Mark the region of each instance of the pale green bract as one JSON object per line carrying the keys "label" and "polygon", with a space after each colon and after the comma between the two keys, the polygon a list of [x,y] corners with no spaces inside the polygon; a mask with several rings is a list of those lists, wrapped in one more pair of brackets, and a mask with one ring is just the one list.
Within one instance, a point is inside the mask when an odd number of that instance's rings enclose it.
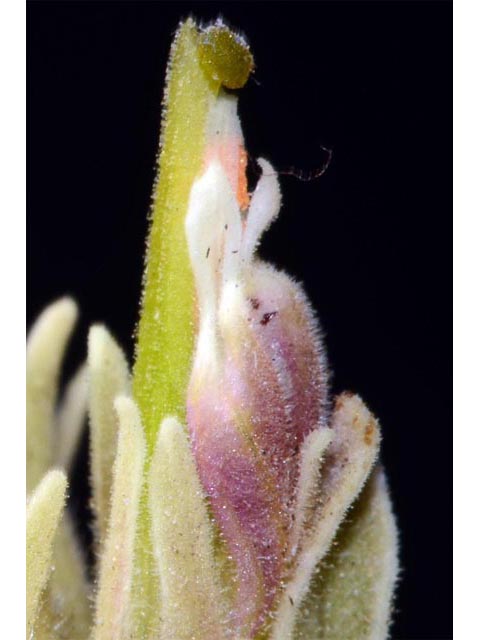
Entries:
{"label": "pale green bract", "polygon": [[[226,349],[239,367],[245,358],[242,348],[263,350],[259,328],[252,331],[244,316],[246,299],[256,311],[259,304],[251,290],[296,302],[297,314],[285,328],[313,325],[312,314],[298,285],[258,260],[255,253],[261,235],[279,212],[281,197],[276,175],[268,161],[259,160],[264,174],[253,195],[247,194],[243,138],[234,98],[221,87],[241,89],[253,68],[253,58],[244,40],[220,22],[201,30],[188,19],[176,33],[168,71],[159,169],[147,255],[145,285],[133,373],[120,347],[105,327],[93,326],[88,339],[88,357],[58,399],[58,386],[64,352],[78,312],[71,299],[58,300],[46,309],[30,331],[27,347],[27,639],[38,640],[385,640],[388,636],[393,595],[398,569],[396,528],[383,469],[377,464],[380,436],[378,424],[358,395],[340,394],[326,424],[310,430],[295,451],[299,464],[287,541],[281,536],[282,577],[269,601],[259,572],[254,585],[268,608],[242,622],[237,594],[244,576],[236,574],[233,532],[238,531],[238,546],[252,554],[250,543],[243,535],[238,505],[231,511],[227,525],[218,517],[219,501],[208,488],[208,471],[220,472],[219,488],[226,477],[221,463],[222,448],[202,459],[197,447],[203,431],[193,432],[191,421],[208,413],[208,389],[201,386],[205,374],[221,379]],[[65,506],[68,475],[87,415],[90,427],[91,479],[95,561],[93,581],[87,580],[85,558]],[[244,420],[233,436],[245,460],[257,468],[257,435],[248,424],[248,407],[224,406],[222,415]],[[262,497],[275,489],[266,470]],[[275,314],[264,314],[260,324],[267,325]],[[301,354],[309,340],[300,335]],[[225,509],[233,489],[227,487]]]}

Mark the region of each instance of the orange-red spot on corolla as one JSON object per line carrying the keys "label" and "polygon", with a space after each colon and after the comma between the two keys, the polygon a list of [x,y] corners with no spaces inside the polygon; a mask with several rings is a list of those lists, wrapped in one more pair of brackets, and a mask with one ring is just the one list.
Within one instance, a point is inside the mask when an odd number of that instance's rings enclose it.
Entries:
{"label": "orange-red spot on corolla", "polygon": [[250,198],[248,191],[247,178],[246,171],[248,159],[247,153],[242,141],[236,137],[228,137],[222,136],[221,140],[215,139],[212,143],[207,146],[205,155],[204,170],[215,158],[219,161],[223,168],[228,178],[236,197],[240,210],[245,211],[248,209]]}

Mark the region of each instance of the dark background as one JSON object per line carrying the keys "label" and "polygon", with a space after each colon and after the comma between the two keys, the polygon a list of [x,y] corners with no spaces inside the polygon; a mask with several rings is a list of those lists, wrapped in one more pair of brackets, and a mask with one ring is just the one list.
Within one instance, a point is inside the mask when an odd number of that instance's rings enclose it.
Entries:
{"label": "dark background", "polygon": [[[451,638],[451,439],[450,265],[451,261],[451,4],[447,2],[300,2],[168,3],[30,2],[28,9],[28,324],[49,301],[67,292],[78,300],[83,314],[66,367],[70,371],[84,355],[87,328],[93,321],[104,321],[131,354],[138,307],[149,202],[155,170],[165,66],[171,38],[179,19],[191,13],[203,21],[221,15],[248,36],[258,66],[254,78],[242,92],[240,107],[248,149],[253,156],[266,155],[278,170],[320,170],[328,158],[324,146],[334,152],[326,174],[306,183],[286,174],[281,177],[284,200],[282,215],[263,241],[262,254],[303,280],[325,330],[335,392],[345,389],[357,390],[380,419],[383,430],[383,459],[388,471],[401,533],[402,580],[398,592],[393,638],[411,640]],[[80,482],[73,492],[74,509],[80,510],[79,497],[85,493],[85,471],[79,473]],[[85,444],[78,467],[85,459]]]}

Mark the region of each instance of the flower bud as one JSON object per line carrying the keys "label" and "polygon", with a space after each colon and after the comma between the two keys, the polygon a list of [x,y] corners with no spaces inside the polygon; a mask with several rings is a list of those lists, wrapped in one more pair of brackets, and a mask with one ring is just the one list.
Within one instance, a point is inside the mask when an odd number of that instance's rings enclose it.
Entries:
{"label": "flower bud", "polygon": [[327,427],[327,371],[317,323],[301,287],[284,274],[257,259],[255,251],[261,235],[278,214],[281,197],[276,174],[267,160],[259,160],[262,173],[247,210],[246,182],[241,159],[245,157],[234,99],[220,96],[214,111],[204,173],[192,186],[186,226],[190,257],[195,277],[198,307],[198,333],[187,404],[188,424],[199,476],[211,503],[213,514],[236,568],[237,594],[232,616],[237,632],[252,635],[260,628],[275,605],[282,583],[289,572],[301,447],[311,431]]}

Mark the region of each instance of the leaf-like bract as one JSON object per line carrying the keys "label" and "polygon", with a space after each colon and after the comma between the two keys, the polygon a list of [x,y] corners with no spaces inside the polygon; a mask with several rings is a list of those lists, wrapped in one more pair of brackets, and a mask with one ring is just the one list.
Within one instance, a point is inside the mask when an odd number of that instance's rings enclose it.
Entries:
{"label": "leaf-like bract", "polygon": [[55,428],[55,433],[57,441],[54,454],[55,456],[55,464],[69,471],[74,460],[79,442],[86,419],[88,400],[88,391],[87,368],[84,363],[77,371],[67,386],[58,411]]}
{"label": "leaf-like bract", "polygon": [[118,640],[129,637],[129,624],[130,592],[132,580],[137,519],[143,480],[143,469],[145,454],[145,446],[138,409],[130,398],[120,397],[114,402],[119,422],[119,431],[117,452],[113,470],[113,477],[110,515],[107,535],[101,557],[98,592],[96,602],[95,627],[93,636],[95,640]]}
{"label": "leaf-like bract", "polygon": [[222,640],[228,636],[223,624],[226,613],[226,608],[213,552],[213,534],[205,500],[186,433],[180,423],[175,418],[167,418],[163,422],[159,431],[157,443],[151,466],[149,484],[149,500],[152,525],[152,541],[160,578],[162,598],[162,640],[173,638],[177,640]]}
{"label": "leaf-like bract", "polygon": [[305,523],[303,536],[300,540],[298,552],[294,560],[294,569],[281,597],[272,631],[272,640],[286,640],[292,637],[300,606],[308,592],[316,567],[330,547],[334,536],[348,508],[357,496],[368,476],[378,452],[379,434],[377,423],[358,396],[342,394],[337,399],[331,425],[333,433],[333,439],[326,453],[323,461],[317,501],[318,505],[310,520]]}
{"label": "leaf-like bract", "polygon": [[52,450],[54,415],[60,369],[66,345],[75,323],[78,309],[72,299],[64,298],[47,307],[39,317],[30,331],[27,342],[26,384],[27,444],[27,492],[35,488],[53,463]]}
{"label": "leaf-like bract", "polygon": [[65,474],[58,470],[52,470],[46,474],[36,489],[32,493],[27,506],[26,560],[27,574],[27,638],[30,638],[39,607],[41,594],[47,583],[50,572],[53,552],[53,542],[64,504],[67,482]]}
{"label": "leaf-like bract", "polygon": [[129,393],[129,374],[128,367],[124,354],[111,335],[103,326],[95,326],[90,329],[88,344],[89,390],[90,441],[91,459],[91,478],[93,494],[93,504],[96,520],[97,549],[100,553],[106,534],[111,493],[113,466],[116,452],[118,432],[118,422],[114,407],[114,399],[120,395]]}
{"label": "leaf-like bract", "polygon": [[398,569],[397,554],[397,534],[384,474],[379,467],[372,475],[352,510],[341,526],[334,545],[322,562],[300,614],[296,637],[300,640],[310,640],[316,638],[322,640],[384,640],[388,634],[392,597]]}

